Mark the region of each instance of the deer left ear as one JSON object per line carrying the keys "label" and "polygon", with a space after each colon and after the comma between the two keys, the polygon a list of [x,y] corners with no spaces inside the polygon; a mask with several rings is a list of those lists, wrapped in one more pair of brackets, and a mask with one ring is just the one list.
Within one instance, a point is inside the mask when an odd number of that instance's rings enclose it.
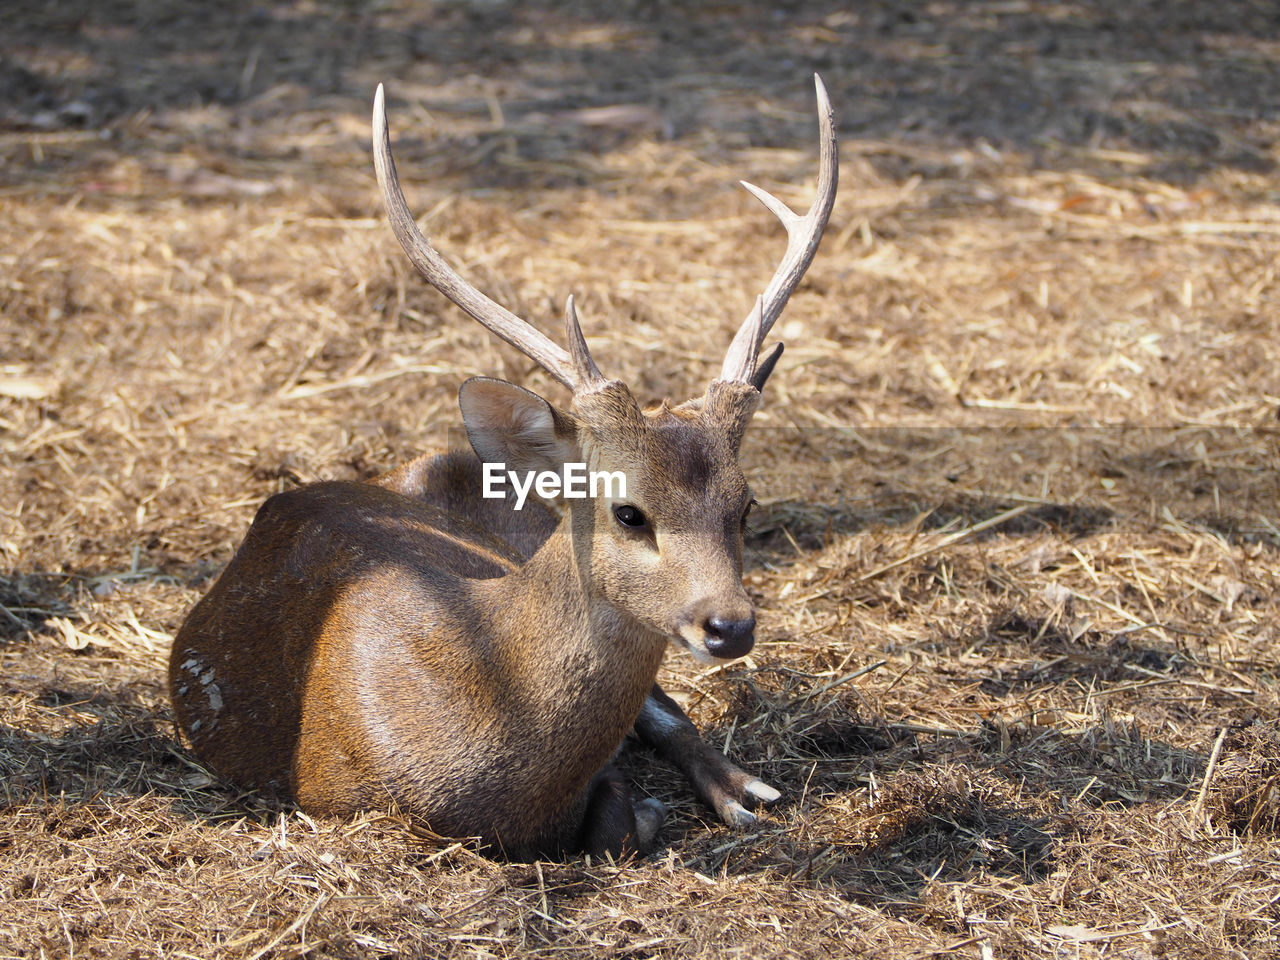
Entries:
{"label": "deer left ear", "polygon": [[515,469],[539,471],[560,469],[564,463],[580,459],[576,427],[571,417],[555,409],[550,403],[530,391],[499,379],[476,377],[465,381],[459,391],[459,402],[469,440],[482,461],[508,463]]}

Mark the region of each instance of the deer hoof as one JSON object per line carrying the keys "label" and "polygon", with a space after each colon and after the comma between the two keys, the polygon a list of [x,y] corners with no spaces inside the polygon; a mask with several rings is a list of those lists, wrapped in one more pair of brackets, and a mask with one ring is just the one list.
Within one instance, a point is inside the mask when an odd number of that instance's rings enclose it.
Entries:
{"label": "deer hoof", "polygon": [[748,828],[758,823],[758,817],[737,801],[729,800],[722,805],[718,811],[722,820],[729,826],[740,829]]}
{"label": "deer hoof", "polygon": [[761,804],[772,804],[782,797],[780,791],[760,780],[754,779],[746,784],[744,789],[748,796]]}
{"label": "deer hoof", "polygon": [[636,840],[642,851],[651,848],[661,825],[668,813],[666,805],[653,798],[647,798],[633,803],[636,826]]}
{"label": "deer hoof", "polygon": [[736,789],[736,796],[721,795],[715,806],[720,817],[727,825],[740,829],[752,827],[759,822],[759,816],[746,808],[748,804],[754,807],[762,807],[777,801],[781,796],[781,792],[758,779],[752,777]]}

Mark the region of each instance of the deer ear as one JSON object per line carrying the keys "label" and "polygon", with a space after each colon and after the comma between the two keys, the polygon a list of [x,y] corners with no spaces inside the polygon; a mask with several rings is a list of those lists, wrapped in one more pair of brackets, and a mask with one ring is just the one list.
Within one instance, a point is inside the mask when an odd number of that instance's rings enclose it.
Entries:
{"label": "deer ear", "polygon": [[541,397],[523,388],[502,380],[477,377],[464,382],[459,391],[459,403],[468,437],[474,450],[483,462],[503,462],[518,470],[559,470],[564,463],[580,459],[575,422],[570,416],[559,411]]}

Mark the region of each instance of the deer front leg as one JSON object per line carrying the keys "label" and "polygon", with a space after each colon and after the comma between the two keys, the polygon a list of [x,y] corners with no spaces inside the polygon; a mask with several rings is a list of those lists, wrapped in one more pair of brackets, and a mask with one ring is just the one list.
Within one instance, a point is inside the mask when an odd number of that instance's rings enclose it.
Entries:
{"label": "deer front leg", "polygon": [[688,779],[699,799],[713,808],[724,822],[732,826],[745,827],[757,823],[757,817],[746,808],[770,804],[782,796],[779,791],[734,765],[722,753],[705,743],[681,707],[655,684],[635,723],[635,730],[640,739],[681,769]]}

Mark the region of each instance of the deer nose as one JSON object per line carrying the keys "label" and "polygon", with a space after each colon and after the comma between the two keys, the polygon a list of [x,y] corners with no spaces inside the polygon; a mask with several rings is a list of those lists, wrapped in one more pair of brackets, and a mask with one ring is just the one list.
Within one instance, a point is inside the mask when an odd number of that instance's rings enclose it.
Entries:
{"label": "deer nose", "polygon": [[717,658],[732,659],[743,656],[751,650],[754,644],[755,615],[753,614],[746,618],[736,619],[714,615],[707,618],[703,625],[706,637],[704,642],[708,652]]}

